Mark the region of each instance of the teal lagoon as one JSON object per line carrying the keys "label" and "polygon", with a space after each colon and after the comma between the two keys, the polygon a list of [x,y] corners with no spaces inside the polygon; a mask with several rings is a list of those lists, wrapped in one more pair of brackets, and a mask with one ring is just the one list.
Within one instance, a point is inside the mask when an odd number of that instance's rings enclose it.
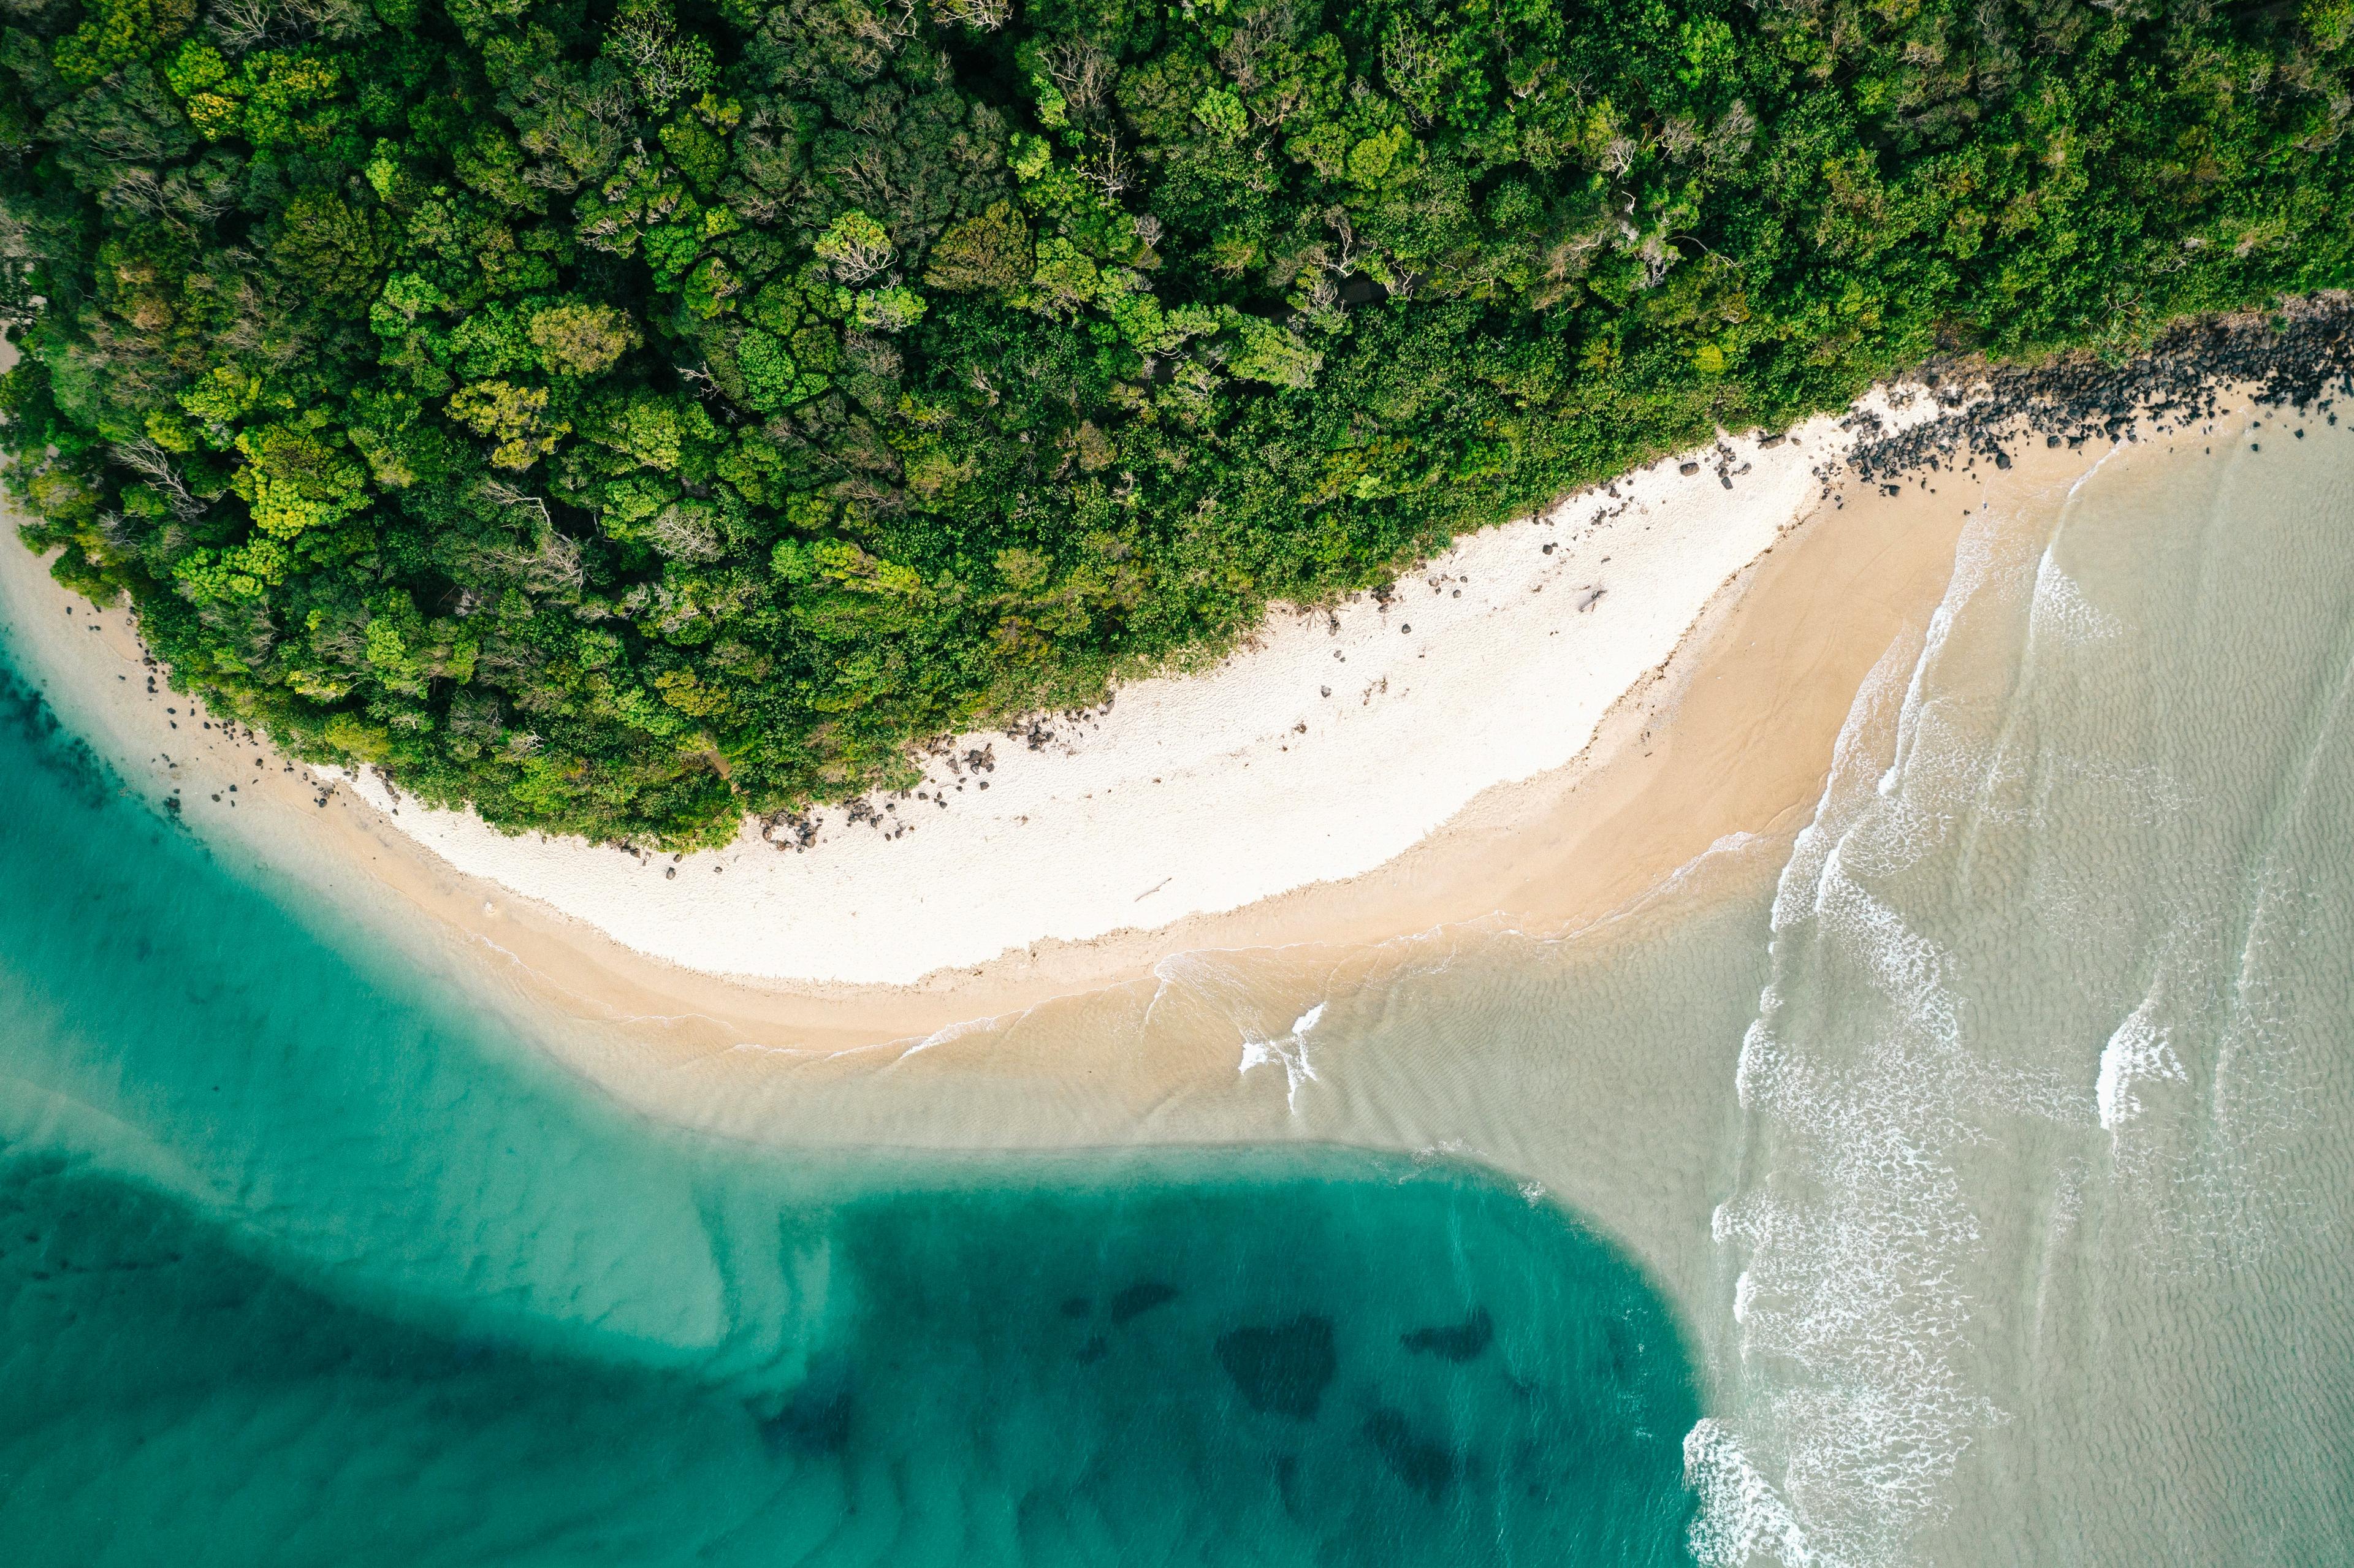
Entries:
{"label": "teal lagoon", "polygon": [[1681,1447],[1699,1412],[1672,1315],[1624,1255],[1558,1208],[1464,1165],[1318,1148],[973,1156],[787,1153],[689,1134],[632,1114],[557,1067],[501,1010],[387,952],[355,924],[223,862],[65,729],[26,679],[0,677],[0,1555],[12,1564],[874,1563],[1645,1563],[1684,1559],[1691,1512]]}

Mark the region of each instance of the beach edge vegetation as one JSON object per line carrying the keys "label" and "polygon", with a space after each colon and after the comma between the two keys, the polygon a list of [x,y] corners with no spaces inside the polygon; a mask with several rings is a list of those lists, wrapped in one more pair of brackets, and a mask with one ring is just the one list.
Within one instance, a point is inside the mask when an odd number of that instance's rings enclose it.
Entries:
{"label": "beach edge vegetation", "polygon": [[2129,355],[2179,320],[2354,283],[2354,0],[2232,6],[2144,0],[1643,0],[1588,9],[1517,0],[1204,0],[1176,5],[949,0],[7,0],[0,40],[0,303],[22,357],[0,385],[11,484],[59,579],[105,602],[128,597],[172,677],[302,758],[386,768],[407,791],[498,825],[683,847],[730,839],[744,819],[907,782],[924,742],[1029,709],[1096,702],[1122,676],[1231,644],[1277,600],[1311,602],[1380,584],[1416,556],[1726,429],[1781,429],[1929,355]]}

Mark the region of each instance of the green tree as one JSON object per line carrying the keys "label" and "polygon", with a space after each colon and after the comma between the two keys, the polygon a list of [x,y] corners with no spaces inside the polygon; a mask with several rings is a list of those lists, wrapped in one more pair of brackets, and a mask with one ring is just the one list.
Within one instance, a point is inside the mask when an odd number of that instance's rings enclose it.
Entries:
{"label": "green tree", "polygon": [[2128,352],[2182,318],[2354,284],[2354,14],[2344,0],[2238,9],[2060,0],[1549,5],[1522,0],[1219,0],[1178,7],[854,0],[584,6],[517,0],[384,0],[198,16],[193,0],[27,0],[0,38],[0,296],[23,356],[0,390],[10,483],[62,581],[136,602],[155,653],[216,703],[309,755],[383,765],[428,801],[472,804],[493,823],[681,844],[727,839],[738,819],[907,778],[911,745],[1033,705],[1092,701],[1121,676],[1246,634],[1271,598],[1312,601],[1384,582],[1420,553],[1726,427],[1781,426],[1938,349],[2010,356]]}

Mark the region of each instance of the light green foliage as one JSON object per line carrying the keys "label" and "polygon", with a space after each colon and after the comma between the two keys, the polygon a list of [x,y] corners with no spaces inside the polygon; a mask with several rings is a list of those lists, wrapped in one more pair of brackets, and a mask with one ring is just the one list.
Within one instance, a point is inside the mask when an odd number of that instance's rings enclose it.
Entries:
{"label": "light green foliage", "polygon": [[2354,35],[2354,0],[2305,0],[2299,16],[2317,48],[2327,52],[2342,48]]}
{"label": "light green foliage", "polygon": [[667,111],[673,103],[705,90],[716,80],[716,56],[708,41],[696,36],[681,37],[666,0],[624,0],[604,41],[604,54],[628,72],[642,102],[656,115]]}
{"label": "light green foliage", "polygon": [[209,43],[193,39],[184,43],[165,68],[165,78],[173,91],[185,101],[217,90],[228,79],[228,66],[217,49]]}
{"label": "light green foliage", "polygon": [[245,56],[233,70],[212,45],[192,38],[183,45],[165,68],[165,80],[183,102],[189,122],[206,138],[216,141],[241,138],[258,148],[273,151],[324,147],[346,132],[349,112],[336,102],[344,85],[340,58],[310,47],[257,52]]}
{"label": "light green foliage", "polygon": [[200,379],[181,390],[176,397],[180,408],[196,421],[214,446],[225,446],[234,440],[233,426],[259,405],[263,390],[260,379],[230,365],[215,366]]}
{"label": "light green foliage", "polygon": [[346,455],[335,435],[303,424],[274,423],[239,434],[235,445],[243,461],[230,484],[233,491],[249,503],[254,528],[281,540],[339,523],[368,504],[362,468]]}
{"label": "light green foliage", "polygon": [[855,284],[870,277],[889,264],[895,254],[887,232],[881,224],[863,212],[852,210],[837,216],[814,243],[814,252],[832,268],[835,276],[845,283]]}
{"label": "light green foliage", "polygon": [[1039,310],[1066,318],[1095,301],[1102,286],[1101,271],[1094,260],[1068,239],[1057,237],[1044,240],[1035,249],[1035,266],[1031,281]]}
{"label": "light green foliage", "polygon": [[1299,336],[1256,317],[1233,313],[1226,320],[1237,336],[1236,345],[1226,360],[1226,368],[1232,375],[1284,387],[1303,388],[1312,385],[1322,357]]}
{"label": "light green foliage", "polygon": [[1040,178],[1052,164],[1052,145],[1043,138],[1023,132],[1015,132],[1009,140],[1008,165],[1018,178],[1025,182]]}
{"label": "light green foliage", "polygon": [[913,290],[895,286],[859,291],[854,308],[854,321],[862,329],[886,334],[898,333],[915,325],[923,317],[928,306]]}
{"label": "light green foliage", "polygon": [[196,17],[196,0],[101,0],[70,34],[56,41],[53,60],[61,78],[70,85],[80,87],[99,81],[123,66],[162,50],[186,32]]}
{"label": "light green foliage", "polygon": [[610,305],[567,300],[535,311],[529,320],[528,335],[543,364],[552,374],[585,378],[599,376],[641,345],[642,337],[626,313]]}
{"label": "light green foliage", "polygon": [[2081,0],[1204,0],[1180,6],[850,0],[558,5],[545,0],[402,0],[273,11],[259,34],[182,0],[30,0],[13,8],[0,103],[0,279],[24,360],[0,385],[12,486],[62,581],[140,603],[143,632],[177,671],[307,754],[385,765],[429,801],[474,803],[493,823],[680,843],[726,840],[742,810],[795,806],[903,776],[911,742],[1032,705],[1093,700],[1120,673],[1243,633],[1267,603],[1373,586],[1446,540],[1726,427],[1781,426],[1933,351],[2127,351],[2178,317],[2354,283],[2354,2],[2230,7]]}
{"label": "light green foliage", "polygon": [[1238,142],[1248,132],[1248,117],[1240,99],[1232,91],[1214,87],[1204,90],[1193,109],[1193,114],[1208,135],[1223,143]]}
{"label": "light green foliage", "polygon": [[451,418],[494,442],[488,458],[493,467],[514,471],[524,471],[552,450],[570,428],[568,422],[550,418],[547,388],[519,386],[504,379],[491,379],[465,386],[451,397],[449,408]]}

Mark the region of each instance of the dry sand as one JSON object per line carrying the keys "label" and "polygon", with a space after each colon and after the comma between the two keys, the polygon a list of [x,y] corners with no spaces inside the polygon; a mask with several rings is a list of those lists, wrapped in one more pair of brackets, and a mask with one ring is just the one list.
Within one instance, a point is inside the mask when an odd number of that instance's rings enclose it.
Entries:
{"label": "dry sand", "polygon": [[1023,736],[990,732],[954,739],[917,789],[865,802],[864,821],[830,808],[808,848],[776,848],[749,829],[729,848],[684,857],[593,849],[578,840],[503,836],[472,816],[399,801],[372,775],[351,784],[456,867],[586,921],[632,950],[703,971],[783,983],[906,984],[1052,941],[1082,941],[1240,908],[1291,889],[1362,875],[1412,848],[1493,785],[1556,770],[1579,754],[1619,696],[1666,662],[1714,594],[1815,503],[1821,487],[1812,470],[1843,441],[1827,419],[1769,450],[1742,442],[1685,476],[1672,459],[1537,518],[1473,535],[1395,584],[1394,593],[1314,610],[1278,609],[1252,644],[1209,670],[1131,683],[1107,710],[1050,717]]}
{"label": "dry sand", "polygon": [[1722,588],[1818,503],[1821,471],[1847,447],[1846,432],[1822,418],[1772,444],[1733,441],[1627,476],[1549,514],[1471,535],[1382,593],[1329,609],[1277,610],[1253,643],[1210,670],[1132,683],[1104,710],[1051,716],[1022,734],[966,735],[933,758],[919,789],[823,812],[812,842],[767,842],[749,825],[730,847],[682,858],[492,831],[475,817],[405,801],[372,773],[346,782],[454,867],[578,919],[638,953],[707,973],[787,985],[902,985],[983,971],[993,961],[1238,911],[1299,889],[1356,878],[1408,853],[1496,785],[1544,777],[1577,758],[1626,694],[1654,681]]}

